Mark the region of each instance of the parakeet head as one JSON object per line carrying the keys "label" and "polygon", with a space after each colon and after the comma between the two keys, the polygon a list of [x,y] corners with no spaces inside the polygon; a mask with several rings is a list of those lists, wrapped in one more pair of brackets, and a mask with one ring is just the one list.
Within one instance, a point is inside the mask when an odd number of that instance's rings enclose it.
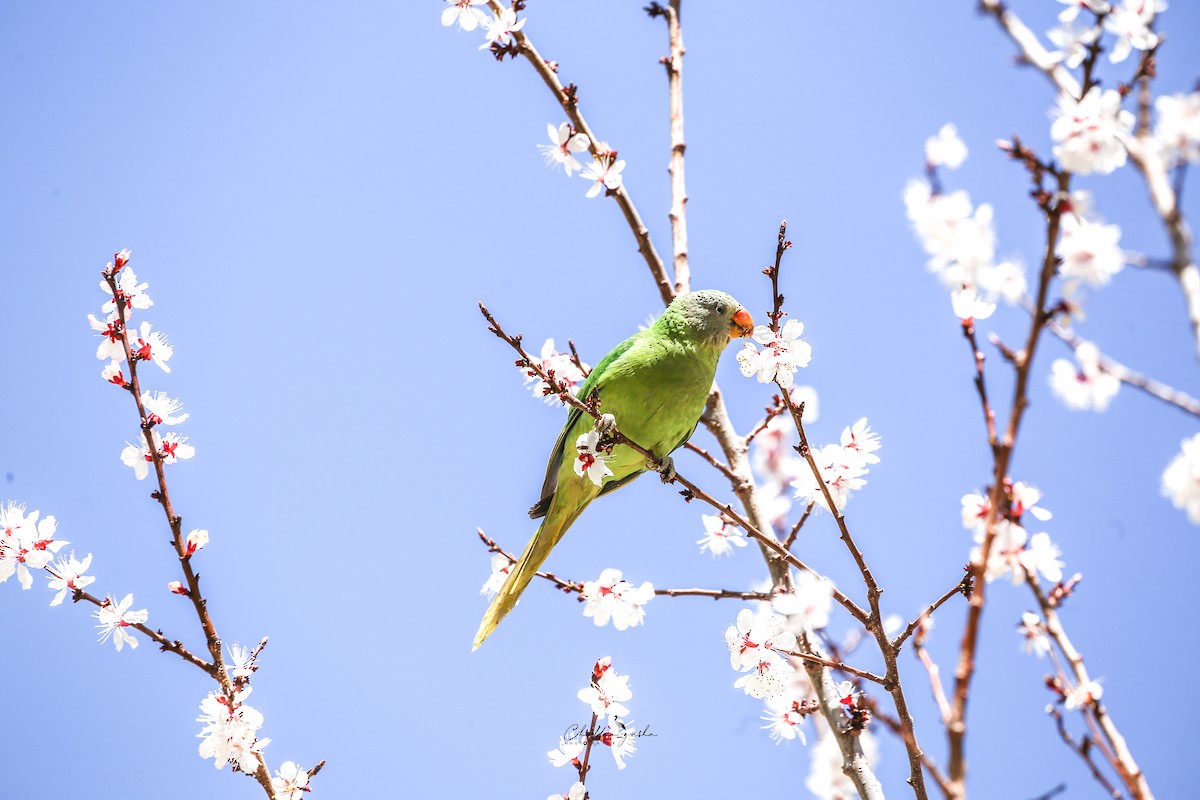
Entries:
{"label": "parakeet head", "polygon": [[699,340],[711,346],[724,347],[732,338],[751,336],[754,325],[752,317],[739,302],[727,293],[715,290],[701,290],[680,295],[675,298],[656,324],[662,326],[667,332]]}

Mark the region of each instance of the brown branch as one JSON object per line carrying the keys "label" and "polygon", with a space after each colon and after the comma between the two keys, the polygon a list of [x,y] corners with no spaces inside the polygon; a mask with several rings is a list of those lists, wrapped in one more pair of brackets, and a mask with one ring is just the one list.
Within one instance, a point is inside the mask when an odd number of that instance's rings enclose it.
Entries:
{"label": "brown branch", "polygon": [[788,650],[779,650],[777,651],[812,663],[821,665],[847,673],[884,686],[888,680],[884,677],[849,665],[841,662],[827,659],[807,653]]}
{"label": "brown branch", "polygon": [[[927,774],[932,778],[946,798],[951,798],[952,790],[946,777],[931,757],[922,753],[922,764]],[[900,721],[878,708],[878,702],[873,698],[867,698],[867,702],[875,719],[879,720],[894,734],[898,736],[903,740],[904,733]]]}
{"label": "brown branch", "polygon": [[[770,602],[776,598],[776,594],[761,592],[753,592],[718,589],[688,588],[684,589],[654,589],[654,595],[672,597],[691,596],[706,597],[714,599],[736,599],[746,601],[757,601]],[[565,580],[550,572],[538,571],[535,575],[551,582],[563,592],[582,594],[584,582]],[[491,552],[500,554],[512,564],[518,563],[519,558],[506,551],[480,529],[476,529],[478,536]]]}
{"label": "brown branch", "polygon": [[795,524],[783,544],[784,549],[790,550],[797,538],[800,531],[813,511],[815,506],[815,501],[811,501],[808,505],[800,518]]}
{"label": "brown branch", "polygon": [[[798,451],[808,464],[828,508],[834,516],[842,541],[853,558],[866,587],[870,614],[863,624],[867,631],[873,635],[885,662],[886,672],[884,687],[890,694],[905,733],[904,737],[910,766],[909,782],[918,800],[926,800],[927,796],[921,760],[923,753],[916,739],[914,724],[901,684],[897,659],[897,650],[889,640],[883,625],[879,598],[882,593],[861,551],[851,534],[842,512],[833,499],[828,486],[815,460],[804,429],[801,408],[796,406],[788,391],[775,380],[784,403],[791,415],[799,437]],[[777,330],[784,299],[777,286],[783,253],[792,246],[786,238],[786,219],[779,228],[775,265],[764,271],[772,281],[773,307],[771,314],[773,329]]]}
{"label": "brown branch", "polygon": [[[128,301],[117,285],[117,270],[105,270],[102,274],[115,301],[120,328],[120,337],[130,372],[128,388],[135,401],[146,446],[150,454],[158,487],[151,495],[162,507],[171,535],[171,540],[186,582],[187,593],[201,626],[212,661],[210,674],[219,684],[222,692],[232,706],[235,702],[236,689],[229,677],[222,650],[222,643],[201,592],[198,574],[193,570],[182,532],[182,518],[174,511],[167,485],[163,456],[154,441],[152,424],[143,403],[138,374],[138,360],[133,353],[129,340],[127,315]],[[258,767],[253,776],[272,800],[275,796],[268,767],[260,752],[255,752]]]}
{"label": "brown branch", "polygon": [[1101,784],[1107,795],[1115,800],[1120,800],[1122,795],[1108,780],[1101,772],[1091,757],[1090,749],[1087,745],[1091,741],[1085,737],[1082,743],[1077,743],[1066,728],[1062,712],[1057,708],[1053,708],[1049,711],[1055,720],[1057,731],[1064,743],[1084,761],[1092,775]]}
{"label": "brown branch", "polygon": [[[1090,711],[1103,736],[1099,743],[1106,741],[1111,750],[1113,765],[1132,797],[1141,800],[1150,800],[1153,796],[1145,777],[1135,761],[1124,739],[1102,703],[1098,699],[1092,701],[1084,711]],[[1026,573],[1027,582],[1039,605],[1047,634],[1058,646],[1069,665],[1073,678],[1077,685],[1085,685],[1091,682],[1082,656],[1076,649],[1067,635],[1055,608],[1042,590],[1035,575]]]}
{"label": "brown branch", "polygon": [[[518,31],[512,34],[516,40],[522,56],[532,65],[556,99],[576,130],[587,135],[589,140],[589,151],[595,158],[600,155],[597,145],[599,141],[579,109],[575,91],[568,92],[557,76],[556,68],[540,54],[524,31]],[[617,202],[634,237],[638,248],[649,268],[664,304],[669,304],[674,296],[674,291],[661,258],[655,249],[648,230],[630,196],[626,181],[622,180],[621,187],[608,192]],[[497,0],[489,0],[488,6],[498,16],[506,7]]]}
{"label": "brown branch", "polygon": [[686,449],[698,454],[727,478],[732,481],[739,480],[729,467],[707,451],[689,441],[685,445]]}
{"label": "brown branch", "polygon": [[570,352],[570,360],[579,370],[585,379],[590,375],[591,370],[585,368],[584,364],[581,359],[575,346],[573,340],[568,339],[568,343]]}
{"label": "brown branch", "polygon": [[[986,595],[984,574],[996,535],[997,516],[1005,497],[1004,492],[1012,456],[1023,415],[1028,403],[1027,391],[1031,367],[1042,332],[1050,317],[1046,309],[1050,283],[1057,270],[1056,247],[1059,235],[1062,210],[1060,204],[1045,204],[1047,220],[1046,242],[1035,307],[1025,347],[1022,352],[1012,354],[1016,375],[1012,405],[1004,437],[993,446],[993,482],[980,557],[972,566],[973,586],[956,669],[951,721],[947,727],[950,749],[948,776],[960,795],[965,795],[966,760],[965,756],[966,712],[970,685],[975,669],[975,658]],[[1069,197],[1070,173],[1061,173],[1056,178],[1059,197]]]}
{"label": "brown branch", "polygon": [[774,397],[774,402],[773,406],[766,408],[764,417],[746,436],[744,441],[747,446],[760,434],[766,430],[772,420],[787,409],[778,395]]}
{"label": "brown branch", "polygon": [[968,567],[968,574],[953,587],[935,601],[916,618],[900,633],[892,643],[892,647],[898,651],[906,641],[921,624],[924,619],[930,618],[937,609],[951,598],[957,594],[969,596],[972,588],[970,581],[971,575]]}
{"label": "brown branch", "polygon": [[[174,653],[211,676],[215,678],[215,669],[213,665],[196,656],[186,649],[178,639],[172,640],[165,636],[161,630],[153,630],[143,623],[136,623],[127,626],[134,628],[159,645],[160,651]],[[109,603],[107,599],[103,600],[81,589],[73,589],[73,602],[85,601],[101,608],[107,607]],[[65,577],[59,575],[48,566],[44,570],[56,578]]]}
{"label": "brown branch", "polygon": [[976,367],[975,386],[980,397],[984,419],[988,435],[988,442],[994,454],[997,443],[995,421],[995,413],[989,402],[986,387],[984,368],[985,355],[978,346],[974,324],[974,320],[964,320],[962,325],[964,335],[972,350]]}
{"label": "brown branch", "polygon": [[675,294],[687,292],[690,286],[690,278],[686,221],[686,208],[687,198],[684,173],[684,158],[685,150],[682,81],[684,49],[681,27],[681,0],[670,0],[666,8],[654,2],[645,10],[652,16],[662,16],[666,21],[668,31],[669,55],[661,59],[668,77],[671,154],[668,169],[671,185],[671,205],[669,216],[671,225],[674,260]]}

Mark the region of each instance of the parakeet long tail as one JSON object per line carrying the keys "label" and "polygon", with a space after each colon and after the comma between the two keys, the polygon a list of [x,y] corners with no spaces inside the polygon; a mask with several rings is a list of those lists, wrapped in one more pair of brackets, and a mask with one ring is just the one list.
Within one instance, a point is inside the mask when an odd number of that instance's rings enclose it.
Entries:
{"label": "parakeet long tail", "polygon": [[552,550],[585,507],[587,502],[569,509],[552,508],[526,546],[518,562],[514,565],[502,587],[486,611],[474,640],[473,651],[478,648],[512,609],[521,595]]}

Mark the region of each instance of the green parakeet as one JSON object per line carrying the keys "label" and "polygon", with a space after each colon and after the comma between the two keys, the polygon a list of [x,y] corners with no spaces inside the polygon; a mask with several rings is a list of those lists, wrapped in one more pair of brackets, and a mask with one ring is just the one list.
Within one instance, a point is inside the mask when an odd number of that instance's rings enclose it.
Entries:
{"label": "green parakeet", "polygon": [[[597,391],[601,413],[613,415],[618,431],[664,460],[690,438],[704,409],[721,352],[733,337],[750,336],[754,324],[750,314],[731,296],[721,291],[705,290],[678,295],[653,325],[622,342],[595,367],[577,394],[582,399]],[[507,614],[560,539],[592,500],[625,485],[650,468],[642,454],[624,445],[617,445],[605,463],[613,474],[603,478],[601,486],[576,471],[577,439],[595,428],[595,419],[573,407],[551,453],[539,501],[529,510],[530,518],[545,517],[484,615],[473,644],[477,649]]]}

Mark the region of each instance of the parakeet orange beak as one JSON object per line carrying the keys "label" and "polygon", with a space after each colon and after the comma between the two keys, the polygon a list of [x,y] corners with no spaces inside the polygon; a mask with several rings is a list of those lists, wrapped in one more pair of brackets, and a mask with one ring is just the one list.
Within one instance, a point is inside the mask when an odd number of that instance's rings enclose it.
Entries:
{"label": "parakeet orange beak", "polygon": [[740,308],[733,316],[730,323],[730,334],[731,338],[737,338],[748,337],[752,335],[754,327],[754,322],[750,313],[744,308]]}

